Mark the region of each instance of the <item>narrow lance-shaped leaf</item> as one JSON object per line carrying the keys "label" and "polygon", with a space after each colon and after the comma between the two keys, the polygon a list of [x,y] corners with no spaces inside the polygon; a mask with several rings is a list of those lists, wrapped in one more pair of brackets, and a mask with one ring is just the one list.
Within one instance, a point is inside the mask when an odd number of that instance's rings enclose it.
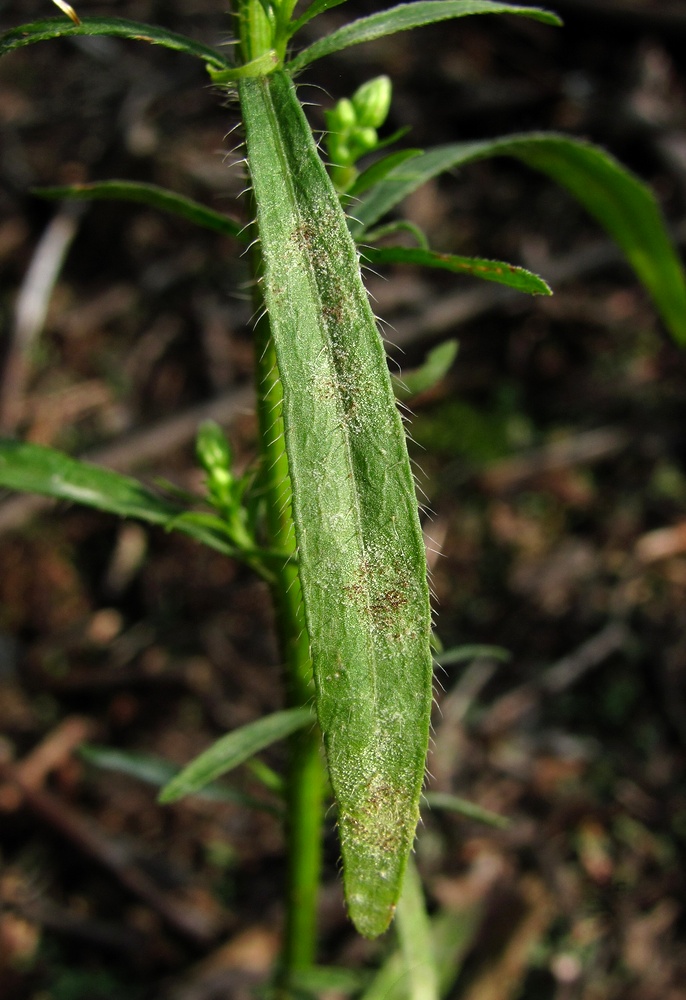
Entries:
{"label": "narrow lance-shaped leaf", "polygon": [[11,441],[0,441],[0,487],[40,494],[55,499],[73,502],[120,516],[135,518],[153,524],[177,530],[227,555],[241,555],[240,551],[231,544],[224,531],[220,519],[212,515],[186,513],[184,509],[157,495],[132,478],[73,458],[59,451],[38,445]]}
{"label": "narrow lance-shaped leaf", "polygon": [[400,401],[405,401],[411,397],[434,387],[447,373],[458,353],[458,341],[451,339],[443,342],[428,352],[424,361],[418,368],[403,371],[401,376],[393,376],[392,381],[396,398]]}
{"label": "narrow lance-shaped leaf", "polygon": [[307,725],[314,725],[314,717],[309,708],[294,708],[271,714],[239,728],[222,737],[178,773],[161,791],[158,798],[161,803],[171,803],[187,795],[196,793],[215,780],[246,761],[255,754]]}
{"label": "narrow lance-shaped leaf", "polygon": [[406,970],[408,1000],[439,1000],[439,984],[432,938],[431,925],[427,912],[419,874],[414,863],[411,859],[407,871],[402,895],[398,906],[397,923],[397,931]]}
{"label": "narrow lance-shaped leaf", "polygon": [[506,817],[497,814],[463,798],[448,793],[426,792],[424,798],[427,806],[431,809],[435,809],[455,812],[469,819],[500,829],[505,829],[510,826],[510,820]]}
{"label": "narrow lance-shaped leaf", "polygon": [[324,735],[331,779],[337,801],[347,903],[352,918],[363,935],[378,936],[391,920],[414,837],[427,748],[431,697],[430,615],[424,551],[403,427],[395,405],[383,347],[359,273],[358,257],[336,194],[321,161],[289,76],[279,71],[266,79],[246,80],[239,85],[264,271],[263,286],[283,388],[283,413],[302,589],[315,673],[318,718]]}
{"label": "narrow lance-shaped leaf", "polygon": [[0,56],[15,49],[39,42],[63,37],[86,36],[107,36],[118,37],[155,44],[200,59],[211,68],[221,71],[229,68],[231,64],[220,52],[195,40],[159,27],[115,17],[92,17],[83,19],[78,25],[59,18],[42,20],[22,25],[0,35]]}
{"label": "narrow lance-shaped leaf", "polygon": [[442,667],[450,666],[478,659],[490,659],[502,662],[509,662],[512,658],[512,653],[508,650],[499,646],[480,644],[467,644],[441,651],[435,655],[436,662]]}
{"label": "narrow lance-shaped leaf", "polygon": [[[88,763],[98,768],[126,775],[157,787],[167,785],[181,770],[178,766],[162,758],[152,755],[135,753],[111,747],[85,744],[78,749],[79,756]],[[212,801],[231,802],[277,814],[281,811],[271,803],[246,794],[239,790],[223,785],[213,783],[208,785],[197,793],[201,797]]]}
{"label": "narrow lance-shaped leaf", "polygon": [[[439,996],[444,997],[451,996],[450,990],[461,971],[462,965],[472,946],[481,926],[483,905],[471,903],[458,911],[439,911],[430,921],[430,938],[439,984]],[[357,1000],[408,1000],[408,979],[402,950],[398,949],[389,956],[369,984]]]}
{"label": "narrow lance-shaped leaf", "polygon": [[485,14],[514,14],[529,17],[551,25],[561,25],[561,21],[556,15],[543,9],[496,2],[492,0],[420,0],[416,2],[403,4],[371,15],[349,23],[314,43],[302,51],[286,67],[294,74],[319,58],[354,45],[371,41],[384,36],[438,22],[470,15]]}
{"label": "narrow lance-shaped leaf", "polygon": [[345,0],[314,0],[302,15],[302,16],[289,25],[289,36],[293,35],[301,28],[315,17],[347,1]]}
{"label": "narrow lance-shaped leaf", "polygon": [[499,261],[453,255],[425,249],[391,246],[378,248],[365,248],[361,250],[362,261],[373,265],[391,263],[415,265],[447,270],[459,274],[468,275],[490,281],[534,295],[552,295],[551,289],[543,279],[524,268]]}
{"label": "narrow lance-shaped leaf", "polygon": [[586,142],[555,134],[524,134],[490,140],[441,146],[414,158],[391,173],[356,205],[349,226],[355,238],[361,239],[365,231],[412,192],[432,177],[446,170],[477,160],[496,155],[512,156],[549,176],[572,193],[618,244],[651,296],[665,324],[677,342],[686,344],[686,281],[679,259],[669,238],[661,212],[650,189],[606,152]]}
{"label": "narrow lance-shaped leaf", "polygon": [[384,180],[387,175],[403,163],[421,154],[422,150],[408,149],[395,151],[376,161],[360,173],[351,186],[346,191],[346,195],[349,199],[358,197],[377,184]]}
{"label": "narrow lance-shaped leaf", "polygon": [[221,213],[209,208],[194,200],[153,184],[118,180],[111,180],[102,182],[84,183],[65,186],[38,188],[34,189],[34,194],[51,199],[92,200],[120,200],[144,204],[150,207],[175,215],[201,227],[209,229],[245,243],[244,226]]}

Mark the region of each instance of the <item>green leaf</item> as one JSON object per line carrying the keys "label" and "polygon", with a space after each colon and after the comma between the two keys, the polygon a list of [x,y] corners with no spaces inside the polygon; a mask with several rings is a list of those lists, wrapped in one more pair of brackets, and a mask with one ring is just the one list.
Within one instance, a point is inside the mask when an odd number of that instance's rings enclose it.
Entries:
{"label": "green leaf", "polygon": [[0,441],[0,486],[11,489],[32,492],[58,499],[67,500],[119,515],[133,517],[160,524],[164,524],[181,513],[180,509],[156,496],[132,478],[73,459],[63,453],[43,446],[12,441]]}
{"label": "green leaf", "polygon": [[223,85],[235,82],[242,78],[267,75],[279,65],[280,61],[278,53],[274,49],[270,49],[246,63],[227,70],[216,70],[209,66],[207,68],[213,83]]}
{"label": "green leaf", "polygon": [[346,192],[346,197],[358,197],[385,179],[388,174],[403,163],[421,154],[423,150],[415,149],[406,149],[395,151],[376,161],[360,173],[354,182]]}
{"label": "green leaf", "polygon": [[355,239],[361,239],[365,231],[413,191],[432,177],[446,170],[487,157],[499,155],[512,156],[549,176],[570,191],[621,247],[640,280],[651,295],[663,321],[678,343],[686,344],[686,281],[681,264],[668,235],[661,212],[651,191],[635,176],[604,151],[586,142],[555,134],[525,134],[484,141],[455,144],[436,148],[400,166],[355,206],[355,218],[348,221]]}
{"label": "green leaf", "polygon": [[291,37],[301,28],[315,17],[344,3],[347,0],[314,0],[300,18],[299,18],[290,25],[288,31],[289,37]]}
{"label": "green leaf", "polygon": [[466,644],[439,652],[435,657],[438,664],[443,667],[477,659],[492,659],[508,663],[512,658],[511,652],[502,647],[492,645],[474,644]]}
{"label": "green leaf", "polygon": [[311,967],[293,970],[290,979],[290,984],[294,991],[301,991],[319,998],[323,994],[357,994],[369,979],[369,973],[343,967],[325,966],[311,966]]}
{"label": "green leaf", "polygon": [[402,376],[393,377],[393,382],[396,399],[404,401],[433,387],[444,377],[452,365],[458,353],[458,340],[451,339],[444,342],[428,352],[424,362],[420,367],[407,371],[403,371]]}
{"label": "green leaf", "polygon": [[399,233],[407,233],[413,238],[417,246],[425,250],[429,250],[428,241],[423,231],[413,223],[407,220],[399,219],[387,223],[368,231],[365,235],[366,240],[368,244],[374,243],[390,236],[395,236]]}
{"label": "green leaf", "polygon": [[496,828],[505,829],[510,826],[510,820],[465,799],[448,793],[426,792],[424,798],[429,808],[449,811],[458,813],[468,819],[477,821]]}
{"label": "green leaf", "polygon": [[325,742],[332,785],[338,805],[345,888],[350,915],[360,931],[371,938],[383,932],[391,919],[414,838],[427,747],[431,700],[430,615],[425,556],[403,426],[395,405],[384,350],[360,276],[357,255],[337,195],[322,163],[288,74],[279,71],[264,80],[246,80],[239,85],[264,271],[263,288],[283,390],[283,415],[304,606],[311,646],[317,692],[317,711]]}
{"label": "green leaf", "polygon": [[[173,779],[180,771],[179,767],[162,758],[152,755],[140,754],[109,747],[85,744],[79,747],[78,752],[79,756],[88,763],[100,769],[120,773],[157,787],[165,785]],[[273,805],[223,785],[211,784],[199,792],[197,796],[211,801],[232,802],[274,813],[280,812]]]}
{"label": "green leaf", "polygon": [[396,263],[423,266],[446,270],[498,283],[517,290],[535,295],[551,295],[552,291],[544,280],[526,269],[506,263],[478,258],[458,256],[420,248],[409,248],[397,246],[376,248],[365,248],[361,250],[362,261],[372,265]]}
{"label": "green leaf", "polygon": [[62,18],[41,20],[20,26],[0,35],[0,56],[18,48],[39,42],[56,38],[80,36],[111,36],[146,42],[184,53],[201,60],[215,70],[226,70],[232,65],[220,52],[195,40],[155,26],[115,17],[87,17],[78,25],[66,21]]}
{"label": "green leaf", "polygon": [[415,157],[393,169],[381,183],[376,184],[354,208],[354,214],[348,217],[348,226],[354,238],[360,241],[370,228],[410,194],[437,175],[461,164],[472,144],[463,143],[436,147]]}
{"label": "green leaf", "polygon": [[[85,761],[100,769],[111,771],[132,777],[147,784],[161,786],[169,782],[180,769],[165,759],[150,755],[123,751],[112,747],[84,744],[79,747],[78,754]],[[207,789],[206,794],[211,790]]]}
{"label": "green leaf", "polygon": [[427,912],[419,874],[413,860],[411,858],[407,868],[401,897],[398,904],[396,919],[398,936],[407,975],[407,992],[408,1000],[439,1000],[439,985],[431,932],[431,925]]}
{"label": "green leaf", "polygon": [[39,494],[55,499],[77,503],[106,512],[177,530],[227,555],[242,557],[242,553],[228,541],[223,521],[214,516],[188,512],[153,493],[136,480],[73,458],[59,451],[38,445],[0,440],[0,487]]}
{"label": "green leaf", "polygon": [[294,708],[275,713],[257,720],[229,733],[221,738],[184,768],[162,789],[157,801],[165,804],[173,802],[190,794],[194,794],[224,774],[240,765],[265,748],[315,721],[310,708]]}
{"label": "green leaf", "polygon": [[478,14],[501,14],[506,13],[526,16],[551,25],[561,25],[561,20],[553,13],[534,7],[527,7],[485,0],[419,0],[419,2],[406,3],[349,23],[314,43],[297,55],[286,67],[292,73],[296,73],[317,59],[348,47],[398,32],[412,29],[444,20]]}
{"label": "green leaf", "polygon": [[[481,923],[482,907],[479,903],[458,911],[443,911],[431,919],[430,941],[439,981],[439,996],[446,997],[459,974],[463,961],[476,937]],[[384,963],[360,998],[360,1000],[408,1000],[408,976],[401,951],[396,949]]]}
{"label": "green leaf", "polygon": [[200,226],[239,240],[245,244],[244,226],[222,214],[207,207],[196,201],[155,185],[141,182],[112,180],[108,181],[40,188],[33,189],[33,193],[41,197],[52,199],[93,200],[122,200],[138,203],[173,214]]}

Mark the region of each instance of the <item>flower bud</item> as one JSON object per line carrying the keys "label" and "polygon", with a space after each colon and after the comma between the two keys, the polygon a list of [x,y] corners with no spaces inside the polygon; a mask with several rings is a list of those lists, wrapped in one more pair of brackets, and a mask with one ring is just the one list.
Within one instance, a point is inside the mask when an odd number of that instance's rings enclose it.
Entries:
{"label": "flower bud", "polygon": [[352,102],[347,98],[342,98],[327,115],[327,122],[331,130],[341,132],[346,132],[356,125],[357,122],[355,109]]}
{"label": "flower bud", "polygon": [[390,77],[383,75],[366,82],[353,94],[352,103],[358,126],[378,128],[385,122],[389,112],[392,93],[392,86]]}
{"label": "flower bud", "polygon": [[231,472],[232,456],[231,450],[226,438],[218,425],[212,421],[206,421],[199,427],[196,443],[196,454],[199,462],[210,477],[217,480],[229,482],[232,478]]}
{"label": "flower bud", "polygon": [[376,148],[378,141],[378,136],[375,128],[369,127],[356,129],[351,138],[351,143],[355,152],[355,160]]}

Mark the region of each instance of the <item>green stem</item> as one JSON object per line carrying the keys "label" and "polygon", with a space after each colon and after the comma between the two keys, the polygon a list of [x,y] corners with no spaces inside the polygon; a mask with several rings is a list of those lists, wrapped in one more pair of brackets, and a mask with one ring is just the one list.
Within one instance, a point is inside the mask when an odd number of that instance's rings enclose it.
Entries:
{"label": "green stem", "polygon": [[272,47],[273,28],[259,0],[237,0],[235,6],[238,12],[238,32],[240,40],[243,62],[247,63],[260,57]]}
{"label": "green stem", "polygon": [[[301,731],[291,738],[289,770],[287,782],[288,862],[287,910],[279,980],[280,997],[287,997],[293,972],[312,966],[315,958],[317,901],[321,869],[323,800],[325,786],[319,729],[315,726],[310,730]],[[282,416],[282,392],[267,316],[258,323],[256,332],[258,417],[270,544],[295,556],[296,546],[291,510],[291,486],[285,449]],[[272,587],[279,631],[286,666],[289,704],[296,707],[310,703],[314,696],[312,665],[297,565],[295,561],[282,564]]]}

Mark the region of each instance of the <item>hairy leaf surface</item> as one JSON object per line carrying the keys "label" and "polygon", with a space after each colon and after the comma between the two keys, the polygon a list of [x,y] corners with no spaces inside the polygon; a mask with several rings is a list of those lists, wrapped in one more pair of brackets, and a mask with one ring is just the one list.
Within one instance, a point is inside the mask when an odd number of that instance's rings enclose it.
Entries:
{"label": "hairy leaf surface", "polygon": [[264,269],[263,287],[283,389],[283,414],[303,596],[315,672],[318,717],[324,735],[332,784],[337,799],[346,894],[350,915],[363,935],[378,936],[390,922],[415,834],[428,739],[431,692],[430,615],[424,551],[403,427],[395,405],[383,347],[360,276],[357,255],[336,194],[321,161],[289,76],[279,71],[268,78],[242,81],[239,85]]}
{"label": "hairy leaf surface", "polygon": [[374,265],[391,263],[415,265],[447,270],[459,274],[468,275],[497,283],[524,292],[535,295],[552,295],[551,289],[543,279],[524,268],[499,261],[448,254],[421,248],[410,248],[398,246],[376,248],[364,248],[361,253],[364,262]]}

